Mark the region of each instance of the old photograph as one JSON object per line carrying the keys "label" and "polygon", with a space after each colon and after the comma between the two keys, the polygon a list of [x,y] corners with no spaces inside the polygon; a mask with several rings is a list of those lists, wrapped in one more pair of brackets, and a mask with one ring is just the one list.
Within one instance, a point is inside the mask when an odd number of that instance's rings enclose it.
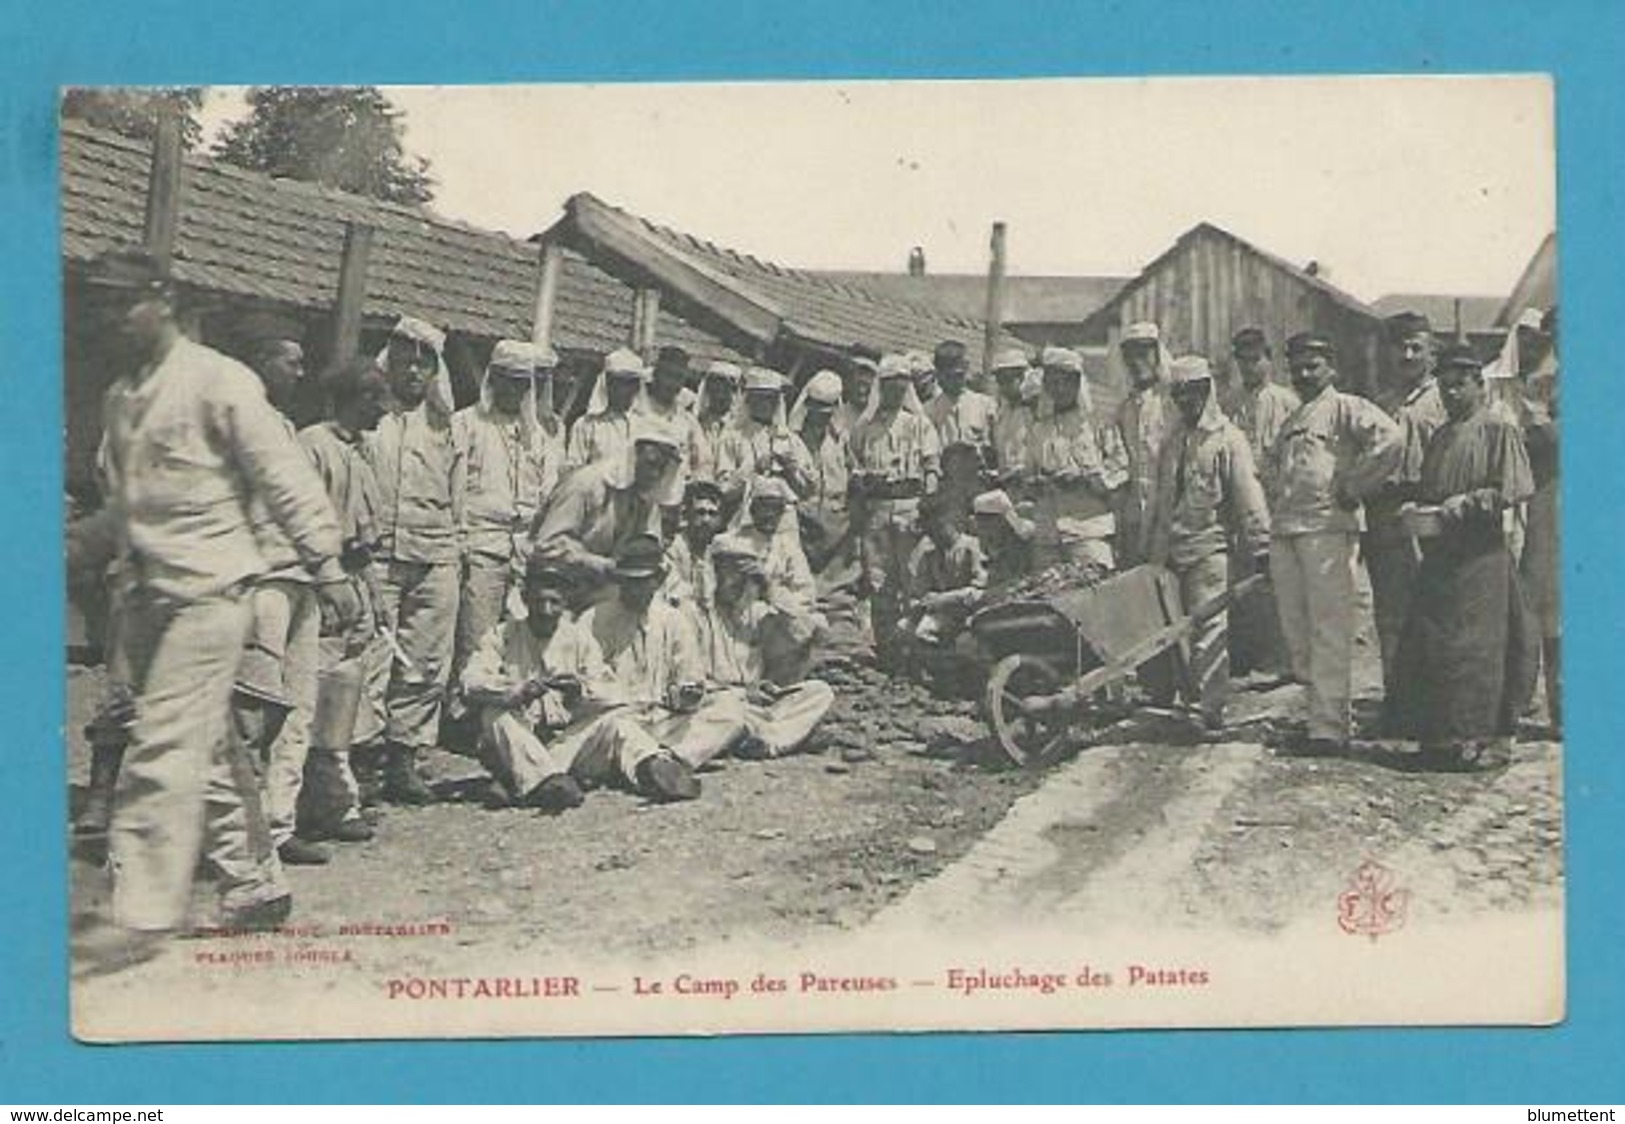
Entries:
{"label": "old photograph", "polygon": [[65,766],[73,1032],[89,1042],[1331,1025],[1549,1025],[1565,1016],[1558,476],[1559,337],[1553,84],[1542,75],[371,87],[72,88],[62,91],[59,135],[67,603]]}

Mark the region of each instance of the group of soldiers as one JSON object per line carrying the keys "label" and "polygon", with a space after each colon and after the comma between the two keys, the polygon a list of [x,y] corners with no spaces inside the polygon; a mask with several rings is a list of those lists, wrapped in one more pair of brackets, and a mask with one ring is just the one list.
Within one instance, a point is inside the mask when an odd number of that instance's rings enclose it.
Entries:
{"label": "group of soldiers", "polygon": [[[1095,411],[1081,353],[1061,347],[997,352],[986,387],[962,343],[944,340],[932,353],[882,354],[859,345],[797,387],[773,368],[614,351],[585,392],[564,395],[550,347],[506,339],[491,349],[475,403],[455,409],[439,328],[401,316],[383,348],[320,376],[324,420],[296,429],[304,356],[292,332],[249,335],[235,360],[189,339],[177,329],[171,280],[153,259],[125,252],[100,258],[84,279],[89,323],[116,343],[122,369],[106,401],[101,467],[112,542],[108,701],[90,727],[93,776],[79,828],[108,838],[115,937],[127,951],[185,927],[200,859],[215,868],[226,927],[264,928],[286,920],[292,901],[282,866],[328,862],[330,845],[370,840],[375,803],[434,803],[418,761],[434,745],[463,744],[491,773],[486,803],[562,813],[595,786],[619,786],[660,802],[695,798],[711,758],[773,758],[805,747],[835,696],[812,672],[842,627],[898,675],[965,645],[971,614],[1034,573],[1060,567],[1086,581],[1147,561],[1169,568],[1188,607],[1209,602],[1247,573],[1268,573],[1266,592],[1203,620],[1191,646],[1190,704],[1208,732],[1224,729],[1231,659],[1305,684],[1308,720],[1296,751],[1334,754],[1350,741],[1357,556],[1370,575],[1394,732],[1417,738],[1442,768],[1507,735],[1524,706],[1511,648],[1529,635],[1515,556],[1555,555],[1530,502],[1556,469],[1531,475],[1522,435],[1538,431],[1555,446],[1554,396],[1525,377],[1514,400],[1487,394],[1479,360],[1412,314],[1390,320],[1395,396],[1381,405],[1338,389],[1334,342],[1310,331],[1285,342],[1290,388],[1276,379],[1266,333],[1246,326],[1233,335],[1233,378],[1218,378],[1206,356],[1169,356],[1155,323],[1129,324],[1118,345],[1130,392],[1110,418]],[[1501,613],[1495,669],[1484,668],[1484,629],[1455,617]],[[348,690],[357,704],[337,735],[316,719]],[[1535,326],[1529,369],[1550,361],[1552,329]],[[1479,576],[1466,592],[1453,586],[1464,567]]]}

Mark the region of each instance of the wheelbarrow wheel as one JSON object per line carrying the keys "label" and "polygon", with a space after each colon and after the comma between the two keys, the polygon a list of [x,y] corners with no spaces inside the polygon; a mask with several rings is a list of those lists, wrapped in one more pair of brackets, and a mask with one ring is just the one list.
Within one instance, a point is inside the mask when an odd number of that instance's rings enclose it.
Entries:
{"label": "wheelbarrow wheel", "polygon": [[1066,726],[1037,718],[1027,712],[1023,702],[1030,697],[1055,694],[1061,687],[1060,680],[1048,664],[1032,656],[1017,653],[1000,660],[992,670],[984,695],[986,717],[1001,750],[1015,763],[1026,768],[1038,768],[1052,760],[1066,739]]}

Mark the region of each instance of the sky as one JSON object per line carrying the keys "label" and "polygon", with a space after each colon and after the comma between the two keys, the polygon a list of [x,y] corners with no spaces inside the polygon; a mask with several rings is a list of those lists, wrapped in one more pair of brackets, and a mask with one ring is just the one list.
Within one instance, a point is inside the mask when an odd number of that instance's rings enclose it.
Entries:
{"label": "sky", "polygon": [[[1504,296],[1555,221],[1552,94],[1545,77],[1523,76],[667,84],[385,87],[405,115],[407,149],[429,159],[438,185],[433,209],[449,217],[525,237],[551,225],[567,197],[582,190],[662,224],[762,258],[808,269],[903,270],[911,246],[923,246],[931,273],[984,273],[992,222],[1007,222],[1010,274],[1133,275],[1197,222],[1210,221],[1299,265],[1315,259],[1332,282],[1369,301],[1393,292]],[[206,101],[204,120],[209,133],[244,110],[241,91],[217,86]]]}

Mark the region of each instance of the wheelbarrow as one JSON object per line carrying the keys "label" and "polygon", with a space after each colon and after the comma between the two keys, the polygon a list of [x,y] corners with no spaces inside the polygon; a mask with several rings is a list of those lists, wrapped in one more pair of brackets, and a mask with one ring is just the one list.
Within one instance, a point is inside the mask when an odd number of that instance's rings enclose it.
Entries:
{"label": "wheelbarrow", "polygon": [[1251,575],[1186,613],[1182,605],[1177,577],[1161,565],[1147,563],[1083,588],[1042,598],[1007,601],[984,608],[972,617],[969,625],[983,659],[992,666],[983,697],[983,714],[1002,752],[1018,765],[1040,769],[1063,757],[1076,726],[1087,717],[1098,696],[1130,677],[1141,666],[1166,652],[1173,655],[1177,682],[1192,696],[1188,640],[1199,625],[1224,610],[1263,580],[1263,575]]}

